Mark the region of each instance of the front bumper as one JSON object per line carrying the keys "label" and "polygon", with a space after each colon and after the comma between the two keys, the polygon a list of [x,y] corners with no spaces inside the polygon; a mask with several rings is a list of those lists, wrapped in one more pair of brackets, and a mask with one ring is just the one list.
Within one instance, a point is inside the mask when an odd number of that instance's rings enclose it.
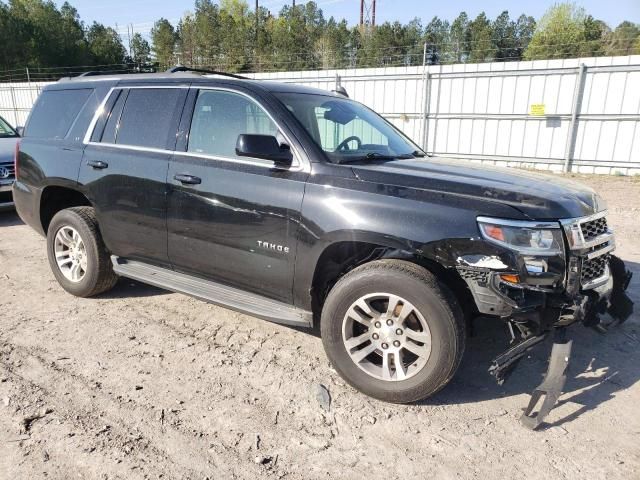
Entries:
{"label": "front bumper", "polygon": [[12,196],[12,191],[13,179],[9,180],[10,181],[4,180],[0,180],[0,210],[4,209],[13,208],[14,204]]}
{"label": "front bumper", "polygon": [[498,316],[508,320],[517,326],[523,338],[529,338],[576,322],[602,329],[614,322],[610,319],[603,319],[602,314],[607,313],[617,322],[625,321],[632,313],[633,305],[625,293],[631,277],[622,260],[612,255],[615,245],[614,233],[607,226],[605,211],[592,216],[575,219],[560,220],[555,228],[563,228],[567,250],[560,256],[533,257],[510,250],[493,256],[463,255],[458,258],[457,269],[472,293],[479,313],[487,315]]}

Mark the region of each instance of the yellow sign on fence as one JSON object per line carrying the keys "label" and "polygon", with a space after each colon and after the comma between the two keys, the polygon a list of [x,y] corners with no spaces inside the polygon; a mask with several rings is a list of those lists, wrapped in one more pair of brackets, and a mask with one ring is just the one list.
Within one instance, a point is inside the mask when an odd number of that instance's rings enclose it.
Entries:
{"label": "yellow sign on fence", "polygon": [[544,116],[545,114],[545,104],[532,104],[530,107],[530,115],[533,116]]}

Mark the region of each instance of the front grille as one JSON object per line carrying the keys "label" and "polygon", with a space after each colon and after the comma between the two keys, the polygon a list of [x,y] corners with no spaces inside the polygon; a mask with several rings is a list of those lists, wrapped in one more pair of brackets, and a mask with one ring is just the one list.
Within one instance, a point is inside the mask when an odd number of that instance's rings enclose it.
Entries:
{"label": "front grille", "polygon": [[[14,179],[15,172],[13,163],[0,163],[0,180]],[[8,172],[8,176],[2,174],[6,172]]]}
{"label": "front grille", "polygon": [[609,261],[609,253],[590,260],[586,259],[583,261],[581,273],[581,284],[584,285],[591,281],[602,277],[605,275]]}
{"label": "front grille", "polygon": [[597,219],[593,220],[580,224],[581,230],[585,241],[591,240],[602,234],[608,232],[608,227],[606,217],[602,217]]}

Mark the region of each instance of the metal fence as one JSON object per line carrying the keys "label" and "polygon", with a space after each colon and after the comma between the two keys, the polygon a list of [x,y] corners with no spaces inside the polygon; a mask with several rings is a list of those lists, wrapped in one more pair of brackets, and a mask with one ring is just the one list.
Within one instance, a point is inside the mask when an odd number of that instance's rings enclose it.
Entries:
{"label": "metal fence", "polygon": [[[252,74],[256,78],[303,84],[329,90],[343,85],[351,97],[375,109],[434,156],[446,156],[499,165],[589,173],[640,174],[640,55],[630,56],[538,61],[411,67],[268,73]],[[19,84],[0,84],[0,114],[14,124],[23,124],[43,83]]]}

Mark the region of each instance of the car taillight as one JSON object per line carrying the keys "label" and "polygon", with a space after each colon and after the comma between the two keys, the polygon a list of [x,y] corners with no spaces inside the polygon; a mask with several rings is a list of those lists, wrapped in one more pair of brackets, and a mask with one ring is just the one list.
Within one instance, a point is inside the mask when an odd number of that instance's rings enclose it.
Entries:
{"label": "car taillight", "polygon": [[15,145],[14,162],[14,176],[17,181],[18,178],[18,161],[20,150],[20,141],[18,140]]}

